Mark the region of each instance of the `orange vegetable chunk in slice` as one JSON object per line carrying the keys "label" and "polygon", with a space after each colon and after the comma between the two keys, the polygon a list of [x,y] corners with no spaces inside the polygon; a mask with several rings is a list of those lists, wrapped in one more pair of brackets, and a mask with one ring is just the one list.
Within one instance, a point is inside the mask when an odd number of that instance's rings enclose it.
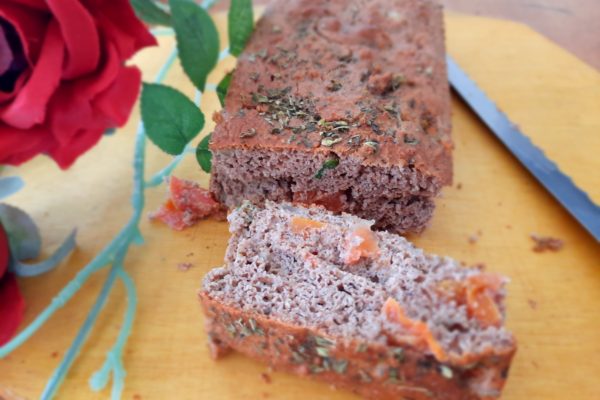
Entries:
{"label": "orange vegetable chunk in slice", "polygon": [[302,232],[308,229],[319,229],[325,227],[327,223],[325,223],[308,218],[304,217],[295,216],[291,218],[291,227],[293,232],[297,234]]}
{"label": "orange vegetable chunk in slice", "polygon": [[347,254],[345,260],[346,263],[351,265],[357,263],[362,258],[372,258],[377,256],[379,252],[377,237],[373,231],[372,232],[368,226],[359,226],[352,231],[347,242]]}
{"label": "orange vegetable chunk in slice", "polygon": [[467,309],[470,315],[478,320],[484,326],[499,326],[502,321],[502,315],[496,303],[493,298],[493,294],[501,288],[502,280],[499,276],[491,274],[483,274],[470,277],[467,281],[466,296]]}
{"label": "orange vegetable chunk in slice", "polygon": [[448,356],[440,344],[435,338],[431,332],[428,326],[425,322],[418,320],[414,320],[408,317],[398,302],[393,297],[388,297],[383,306],[383,310],[384,314],[389,321],[397,323],[415,336],[426,346],[427,346],[436,359],[443,362],[447,360]]}

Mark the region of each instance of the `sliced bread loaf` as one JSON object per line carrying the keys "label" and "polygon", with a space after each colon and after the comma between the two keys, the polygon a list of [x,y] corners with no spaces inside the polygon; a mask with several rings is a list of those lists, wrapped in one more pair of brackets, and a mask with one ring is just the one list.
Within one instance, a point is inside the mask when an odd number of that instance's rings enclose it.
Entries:
{"label": "sliced bread loaf", "polygon": [[334,215],[321,207],[306,208],[294,205],[267,202],[262,209],[247,202],[229,216],[231,236],[224,267],[212,270],[205,278],[199,295],[205,311],[211,347],[216,357],[231,348],[269,363],[275,368],[312,376],[355,391],[369,399],[484,399],[498,397],[507,376],[509,365],[516,348],[514,337],[504,328],[504,278],[460,265],[451,259],[426,254],[395,234],[371,231],[372,222],[348,214]]}
{"label": "sliced bread loaf", "polygon": [[446,72],[442,8],[436,0],[286,0],[272,2],[258,22],[244,52],[239,56],[222,111],[215,116],[216,125],[210,147],[213,157],[210,189],[217,199],[230,208],[239,206],[244,199],[261,204],[265,199],[322,205],[333,211],[342,211],[375,221],[375,228],[399,233],[421,231],[431,218],[435,199],[442,187],[452,182],[450,95]]}

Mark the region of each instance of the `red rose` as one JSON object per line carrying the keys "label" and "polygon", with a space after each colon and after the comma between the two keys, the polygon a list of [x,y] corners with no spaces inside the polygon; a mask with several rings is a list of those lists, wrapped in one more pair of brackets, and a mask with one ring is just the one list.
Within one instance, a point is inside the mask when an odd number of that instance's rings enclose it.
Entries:
{"label": "red rose", "polygon": [[7,271],[10,255],[8,238],[1,223],[0,226],[0,345],[4,344],[14,335],[23,316],[25,306],[24,301],[20,293],[15,276]]}
{"label": "red rose", "polygon": [[126,122],[139,92],[141,75],[137,68],[124,66],[124,62],[141,48],[156,44],[155,39],[135,15],[128,0],[0,0],[0,164],[19,164],[41,153],[48,154],[63,168],[70,166],[78,156],[97,143],[107,129],[122,125]]}

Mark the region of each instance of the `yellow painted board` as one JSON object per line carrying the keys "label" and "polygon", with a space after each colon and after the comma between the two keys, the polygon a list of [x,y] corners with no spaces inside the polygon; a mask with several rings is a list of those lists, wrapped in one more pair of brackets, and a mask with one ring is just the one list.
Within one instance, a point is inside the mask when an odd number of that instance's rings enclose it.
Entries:
{"label": "yellow painted board", "polygon": [[[556,203],[457,99],[453,99],[455,186],[444,190],[431,225],[423,235],[411,239],[429,251],[449,255],[470,263],[484,262],[490,270],[509,275],[508,325],[518,338],[519,348],[503,398],[509,400],[536,399],[599,399],[600,391],[600,246]],[[355,399],[354,395],[309,380],[274,372],[269,385],[260,378],[267,366],[235,354],[217,363],[209,359],[196,292],[205,273],[222,262],[228,236],[226,223],[205,221],[179,234],[145,219],[141,228],[147,243],[132,250],[125,262],[137,285],[139,301],[134,331],[126,348],[125,363],[127,371],[124,399]],[[511,22],[449,14],[446,21],[449,52],[532,139],[600,203],[600,74],[528,28]],[[131,166],[134,133],[138,118],[136,111],[126,127],[102,142],[64,173],[47,160],[39,159],[19,169],[28,186],[9,201],[28,211],[40,225],[46,248],[55,248],[74,226],[79,228],[78,247],[68,262],[48,274],[20,281],[28,305],[26,323],[39,313],[66,282],[108,242],[130,216]],[[75,335],[107,274],[101,271],[25,345],[0,362],[0,393],[9,390],[25,398],[37,398]],[[107,399],[108,391],[95,394],[88,389],[88,378],[102,363],[122,324],[125,301],[123,289],[117,284],[92,334],[58,396],[63,399]],[[133,62],[143,67],[145,79],[150,81],[173,46],[172,38],[160,38],[160,47],[142,52]],[[534,254],[529,234],[534,232],[564,239],[565,248],[557,253]],[[202,173],[190,155],[175,174],[207,184],[208,176]],[[170,159],[149,144],[147,176],[163,167]],[[193,95],[192,86],[178,67],[172,70],[166,81]],[[147,211],[156,209],[165,197],[164,187],[148,191]],[[219,105],[213,92],[204,95],[202,108],[209,116]],[[194,265],[185,273],[176,266],[183,261]],[[481,238],[473,245],[467,238],[480,230]],[[224,34],[225,19],[221,14],[218,25]],[[217,82],[223,71],[218,71],[211,80]]]}

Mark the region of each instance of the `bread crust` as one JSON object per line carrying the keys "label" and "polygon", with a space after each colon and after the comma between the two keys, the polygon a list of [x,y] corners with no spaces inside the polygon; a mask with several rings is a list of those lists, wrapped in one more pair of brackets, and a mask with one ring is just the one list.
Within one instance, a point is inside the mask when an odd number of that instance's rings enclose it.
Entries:
{"label": "bread crust", "polygon": [[[342,158],[351,155],[361,158],[366,165],[405,165],[411,162],[424,174],[435,176],[443,183],[451,182],[450,98],[446,71],[442,8],[435,0],[393,0],[349,1],[293,0],[273,2],[258,23],[245,51],[240,57],[213,137],[211,147],[213,151],[235,147],[266,148],[276,152],[297,149],[309,152],[334,152]],[[350,129],[335,129],[342,141],[329,146],[324,145],[320,133],[330,128],[317,125],[312,133],[308,126],[310,117],[294,111],[288,124],[282,128],[268,113],[269,108],[277,107],[271,99],[283,91],[281,103],[285,103],[289,97],[305,102],[297,107],[325,122],[346,121]],[[377,151],[368,146],[350,144],[347,139],[359,135],[362,143],[371,140],[379,143]],[[276,134],[272,134],[273,128],[282,130]],[[295,132],[297,140],[289,140]],[[292,129],[304,125],[305,129]],[[248,129],[256,129],[249,135]]]}
{"label": "bread crust", "polygon": [[502,354],[495,354],[482,358],[476,364],[456,366],[441,363],[420,349],[405,345],[392,346],[375,343],[361,343],[323,335],[315,329],[291,325],[264,316],[243,311],[214,299],[206,291],[200,291],[199,296],[205,316],[205,322],[212,356],[217,359],[234,350],[266,363],[275,369],[323,381],[336,387],[352,391],[367,399],[458,400],[494,399],[499,396],[506,379],[515,347]]}

